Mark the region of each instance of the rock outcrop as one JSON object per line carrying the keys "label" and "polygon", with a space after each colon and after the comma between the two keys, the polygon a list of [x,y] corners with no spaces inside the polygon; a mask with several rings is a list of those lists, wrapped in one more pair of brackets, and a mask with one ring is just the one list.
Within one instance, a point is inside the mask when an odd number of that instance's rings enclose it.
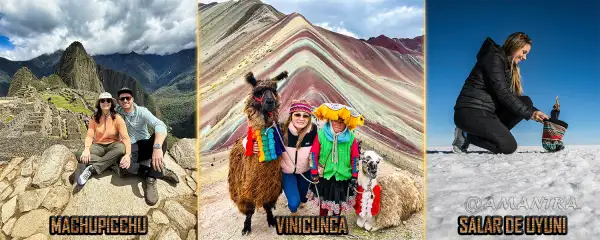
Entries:
{"label": "rock outcrop", "polygon": [[169,152],[178,164],[184,168],[189,169],[195,170],[196,168],[195,147],[196,143],[195,139],[186,139],[184,138],[175,143],[171,148]]}
{"label": "rock outcrop", "polygon": [[21,67],[15,74],[10,84],[8,91],[8,97],[13,97],[23,95],[24,89],[33,87],[37,91],[43,91],[47,89],[53,89],[67,87],[66,85],[58,75],[54,74],[47,77],[43,77],[40,81],[30,69],[26,67]]}
{"label": "rock outcrop", "polygon": [[32,84],[39,83],[39,81],[35,75],[26,67],[23,67],[18,70],[15,74],[12,81],[11,82],[8,92],[8,96],[10,97],[15,96],[18,90]]}
{"label": "rock outcrop", "polygon": [[[180,184],[172,185],[159,179],[157,184],[160,200],[155,206],[149,206],[145,203],[144,194],[143,179],[136,176],[121,178],[112,171],[108,170],[100,175],[94,175],[79,192],[73,191],[74,186],[69,185],[68,177],[75,170],[76,162],[74,155],[65,147],[61,145],[53,145],[44,151],[41,156],[35,155],[28,159],[14,158],[8,164],[0,165],[0,193],[1,240],[9,237],[21,239],[47,239],[51,237],[48,232],[48,216],[57,215],[148,215],[149,233],[140,237],[140,239],[196,239],[197,211],[194,189],[183,181],[191,178],[186,170],[177,165],[167,152],[164,159],[165,165],[179,176]],[[53,235],[52,239],[87,239],[82,235],[76,236],[72,235],[61,236]],[[114,236],[104,235],[100,238],[121,239],[132,239],[132,236]],[[17,173],[11,180],[7,171]],[[21,175],[30,172],[27,177]]]}
{"label": "rock outcrop", "polygon": [[69,160],[74,161],[76,157],[71,153],[67,147],[60,145],[54,145],[44,151],[41,157],[45,161],[41,161],[38,168],[33,177],[32,186],[39,188],[45,188],[50,186],[54,183],[60,178],[62,171],[62,167],[66,165]]}
{"label": "rock outcrop", "polygon": [[91,56],[89,56],[81,43],[76,41],[71,44],[64,52],[57,67],[57,73],[68,87],[99,93],[104,91],[103,87],[98,76],[96,64]]}

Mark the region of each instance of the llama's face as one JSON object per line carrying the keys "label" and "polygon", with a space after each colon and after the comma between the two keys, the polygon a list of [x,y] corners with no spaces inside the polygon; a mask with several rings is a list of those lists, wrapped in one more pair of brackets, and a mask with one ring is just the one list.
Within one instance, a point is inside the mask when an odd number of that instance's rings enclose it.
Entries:
{"label": "llama's face", "polygon": [[275,88],[272,86],[262,86],[266,84],[260,84],[253,89],[253,94],[254,102],[253,106],[257,110],[261,110],[265,112],[272,112],[279,107],[279,101],[276,88],[276,83]]}
{"label": "llama's face", "polygon": [[279,97],[277,91],[277,83],[278,81],[287,77],[287,71],[284,71],[275,77],[271,79],[257,80],[251,71],[246,76],[246,81],[253,87],[252,91],[251,96],[247,103],[247,108],[253,108],[257,112],[267,113],[271,113],[276,112],[280,104]]}
{"label": "llama's face", "polygon": [[367,175],[369,178],[373,178],[377,177],[378,165],[382,159],[383,158],[373,151],[365,151],[361,157],[362,170],[363,174]]}

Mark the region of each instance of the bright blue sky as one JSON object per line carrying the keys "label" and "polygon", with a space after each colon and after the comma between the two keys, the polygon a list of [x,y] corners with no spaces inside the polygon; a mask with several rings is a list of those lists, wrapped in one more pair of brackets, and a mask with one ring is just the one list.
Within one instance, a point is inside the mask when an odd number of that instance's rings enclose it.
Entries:
{"label": "bright blue sky", "polygon": [[[549,115],[557,94],[561,104],[561,113],[560,118],[570,125],[564,138],[565,145],[576,145],[600,144],[600,68],[600,13],[600,1],[587,0],[569,1],[471,1],[463,1],[428,0],[426,6],[427,22],[427,112],[428,146],[450,146],[453,138],[454,123],[453,118],[453,106],[465,80],[476,61],[476,55],[486,37],[491,37],[500,45],[510,33],[520,31],[527,33],[533,40],[532,49],[526,60],[521,63],[521,72],[523,80],[524,94],[530,96],[537,108]],[[523,121],[512,131],[520,146],[541,146],[542,125],[534,121]]]}
{"label": "bright blue sky", "polygon": [[8,37],[0,35],[0,49],[9,49],[9,50],[14,48],[14,45],[9,41]]}

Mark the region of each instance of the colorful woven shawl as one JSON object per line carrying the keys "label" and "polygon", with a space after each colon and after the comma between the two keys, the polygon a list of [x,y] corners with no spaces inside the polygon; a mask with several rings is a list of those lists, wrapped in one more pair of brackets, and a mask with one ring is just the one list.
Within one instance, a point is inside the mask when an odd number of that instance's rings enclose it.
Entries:
{"label": "colorful woven shawl", "polygon": [[248,129],[245,156],[253,156],[253,145],[255,140],[258,144],[259,152],[259,162],[271,161],[277,159],[285,150],[284,144],[281,141],[279,136],[281,132],[279,126],[266,128],[261,130],[254,130],[249,125]]}

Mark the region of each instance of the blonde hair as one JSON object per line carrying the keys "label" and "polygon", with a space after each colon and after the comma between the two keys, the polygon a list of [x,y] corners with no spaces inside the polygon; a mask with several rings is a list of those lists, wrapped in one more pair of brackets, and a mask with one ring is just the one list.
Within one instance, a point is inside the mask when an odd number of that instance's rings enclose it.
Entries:
{"label": "blonde hair", "polygon": [[[508,37],[504,42],[502,48],[507,56],[512,56],[514,53],[528,44],[531,45],[532,41],[525,33],[521,32],[515,32]],[[522,95],[523,90],[522,88],[520,70],[519,66],[514,62],[514,58],[510,58],[510,65],[512,77],[511,80],[511,90],[518,96]]]}
{"label": "blonde hair", "polygon": [[[313,118],[309,117],[307,125],[303,128],[301,129],[297,129],[298,137],[298,139],[296,143],[296,149],[300,149],[301,143],[304,137],[308,133],[306,130],[311,127],[312,123],[312,119]],[[285,120],[284,126],[282,130],[284,133],[283,138],[285,146],[288,146],[288,135],[289,131],[288,129],[290,124],[292,124],[293,113],[291,113],[286,121]]]}

